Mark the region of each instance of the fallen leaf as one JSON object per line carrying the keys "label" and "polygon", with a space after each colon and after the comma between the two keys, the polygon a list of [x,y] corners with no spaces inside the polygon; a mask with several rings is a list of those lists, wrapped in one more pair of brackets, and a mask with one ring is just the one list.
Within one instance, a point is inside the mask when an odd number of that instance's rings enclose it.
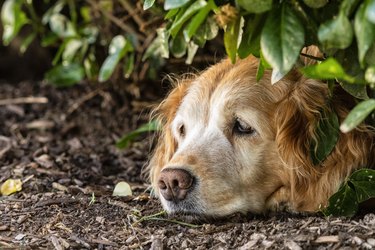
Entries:
{"label": "fallen leaf", "polygon": [[129,184],[126,182],[122,181],[122,182],[117,183],[115,187],[112,195],[115,196],[130,196],[132,195],[132,191]]}
{"label": "fallen leaf", "polygon": [[22,190],[22,181],[19,179],[7,179],[1,186],[1,194],[7,196],[14,193]]}

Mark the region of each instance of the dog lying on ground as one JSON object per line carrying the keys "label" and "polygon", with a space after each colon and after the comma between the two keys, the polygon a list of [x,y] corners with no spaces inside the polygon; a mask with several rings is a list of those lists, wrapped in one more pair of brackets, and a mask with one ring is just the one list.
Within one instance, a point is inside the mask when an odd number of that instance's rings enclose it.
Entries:
{"label": "dog lying on ground", "polygon": [[326,205],[330,196],[337,191],[342,182],[355,170],[364,167],[375,166],[375,133],[363,125],[348,133],[340,133],[336,146],[326,159],[318,165],[313,164],[310,155],[310,141],[316,140],[315,129],[321,116],[321,111],[336,112],[341,123],[354,105],[349,95],[337,87],[331,99],[327,84],[314,80],[304,78],[298,71],[293,71],[273,86],[270,82],[271,72],[266,72],[260,82],[255,79],[259,60],[251,56],[234,64],[227,59],[211,67],[197,76],[181,80],[165,100],[161,103],[156,112],[163,126],[157,147],[149,164],[150,177],[152,185],[163,206],[168,213],[179,213],[213,217],[220,217],[236,212],[247,212],[260,213],[284,209],[295,212],[313,212]]}

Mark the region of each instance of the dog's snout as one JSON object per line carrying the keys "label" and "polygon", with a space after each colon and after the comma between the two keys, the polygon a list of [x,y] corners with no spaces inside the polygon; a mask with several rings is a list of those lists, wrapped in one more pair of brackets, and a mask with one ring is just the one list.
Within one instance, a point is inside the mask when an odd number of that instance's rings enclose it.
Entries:
{"label": "dog's snout", "polygon": [[172,200],[179,201],[184,200],[188,192],[193,185],[194,177],[187,171],[182,169],[168,168],[161,171],[160,177],[158,182],[158,186],[163,197],[167,200]]}

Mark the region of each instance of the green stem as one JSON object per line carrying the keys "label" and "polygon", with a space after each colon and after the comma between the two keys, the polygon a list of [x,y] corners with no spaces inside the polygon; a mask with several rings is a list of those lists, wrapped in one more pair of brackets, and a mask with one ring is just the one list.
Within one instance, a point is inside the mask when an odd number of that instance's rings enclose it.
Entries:
{"label": "green stem", "polygon": [[44,31],[44,26],[42,25],[40,20],[37,15],[33,6],[32,0],[30,0],[26,1],[26,4],[25,4],[28,11],[32,20],[32,26],[33,26],[35,31],[38,33],[42,34]]}

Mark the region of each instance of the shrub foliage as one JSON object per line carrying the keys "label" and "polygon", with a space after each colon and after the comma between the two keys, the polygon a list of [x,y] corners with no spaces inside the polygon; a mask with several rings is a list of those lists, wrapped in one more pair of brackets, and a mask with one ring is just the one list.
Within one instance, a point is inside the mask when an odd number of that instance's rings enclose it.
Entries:
{"label": "shrub foliage", "polygon": [[[59,86],[69,86],[84,79],[97,80],[102,83],[113,77],[114,72],[121,72],[123,77],[132,77],[136,80],[147,71],[149,76],[153,76],[160,65],[171,56],[178,58],[184,57],[187,64],[192,63],[199,48],[204,48],[209,40],[222,37],[224,48],[233,64],[237,59],[253,55],[260,58],[257,79],[261,78],[265,69],[272,69],[272,83],[275,84],[293,68],[297,68],[308,77],[323,80],[333,89],[338,85],[356,98],[358,104],[340,125],[337,120],[337,115],[327,114],[329,126],[325,122],[321,122],[318,129],[322,132],[321,140],[313,147],[319,149],[313,160],[320,161],[328,155],[334,146],[340,129],[343,133],[349,132],[363,121],[374,127],[375,114],[375,0],[205,0],[144,0],[142,5],[127,0],[103,1],[88,0],[84,1],[65,0],[51,1],[47,0],[38,5],[31,0],[5,0],[1,10],[1,21],[3,26],[2,43],[7,46],[24,27],[28,27],[26,36],[22,36],[23,41],[20,46],[20,51],[24,52],[32,41],[37,39],[41,45],[56,48],[56,53],[52,63],[53,67],[45,75],[46,79]],[[326,214],[337,214],[353,215],[357,208],[357,204],[374,196],[373,170],[365,169],[353,174],[331,200],[329,207],[325,210]],[[303,47],[317,45],[324,56],[318,58],[301,53]],[[305,67],[298,63],[301,55],[316,60],[317,64]],[[346,203],[338,205],[343,199]]]}

